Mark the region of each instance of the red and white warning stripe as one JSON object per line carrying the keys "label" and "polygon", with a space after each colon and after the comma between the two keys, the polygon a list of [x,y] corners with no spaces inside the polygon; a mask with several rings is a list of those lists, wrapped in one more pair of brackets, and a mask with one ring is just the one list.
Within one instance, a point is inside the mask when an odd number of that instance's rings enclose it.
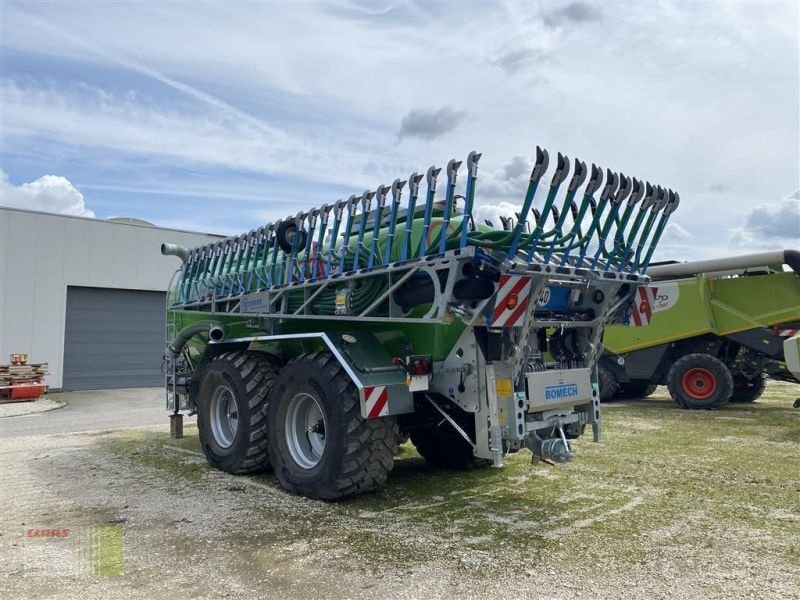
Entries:
{"label": "red and white warning stripe", "polygon": [[375,386],[373,387],[364,387],[364,393],[367,418],[374,418],[389,415],[388,394],[387,386]]}
{"label": "red and white warning stripe", "polygon": [[651,322],[653,311],[653,307],[658,289],[657,287],[652,287],[640,286],[636,291],[634,302],[632,308],[632,318],[635,326],[647,326]]}
{"label": "red and white warning stripe", "polygon": [[512,275],[501,275],[491,323],[491,327],[505,327],[522,326],[526,308],[529,302],[532,282],[532,278],[528,276]]}
{"label": "red and white warning stripe", "polygon": [[796,335],[800,334],[800,328],[786,329],[781,329],[777,327],[774,330],[775,335],[783,337],[793,337]]}

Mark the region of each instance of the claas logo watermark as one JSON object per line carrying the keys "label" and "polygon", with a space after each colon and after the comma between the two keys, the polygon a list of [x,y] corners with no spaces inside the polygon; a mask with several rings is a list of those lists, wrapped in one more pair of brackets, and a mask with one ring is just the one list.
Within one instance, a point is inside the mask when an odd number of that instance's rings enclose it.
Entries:
{"label": "claas logo watermark", "polygon": [[124,575],[123,562],[123,544],[124,534],[122,525],[101,525],[86,527],[28,527],[24,534],[27,545],[26,575],[119,576]]}

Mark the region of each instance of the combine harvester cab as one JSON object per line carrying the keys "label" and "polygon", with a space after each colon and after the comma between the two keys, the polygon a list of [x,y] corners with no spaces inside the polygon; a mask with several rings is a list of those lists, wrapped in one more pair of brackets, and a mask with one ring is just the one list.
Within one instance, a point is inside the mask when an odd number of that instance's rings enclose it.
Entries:
{"label": "combine harvester cab", "polygon": [[667,385],[673,399],[682,409],[717,409],[731,402],[752,402],[762,395],[766,384],[765,377],[800,383],[800,358],[798,354],[800,327],[800,252],[791,249],[743,255],[720,259],[653,265],[648,272],[654,281],[638,289],[628,322],[633,327],[613,326],[606,329],[605,340],[606,351],[601,360],[600,375],[602,400],[618,397],[639,398],[650,394],[658,384]]}
{"label": "combine harvester cab", "polygon": [[[541,209],[534,207],[536,192],[549,169],[549,154],[538,148],[519,222],[508,231],[476,225],[472,217],[480,155],[472,151],[466,160],[464,196],[455,195],[460,161],[392,183],[207,246],[189,249],[165,244],[161,253],[179,256],[183,262],[169,293],[166,395],[176,423],[182,410],[197,413],[202,448],[211,464],[234,474],[273,468],[283,487],[315,498],[336,499],[372,490],[383,483],[392,467],[398,441],[407,435],[429,463],[442,467],[502,466],[504,455],[527,447],[538,460],[563,463],[574,457],[570,441],[591,424],[596,442],[600,437],[599,396],[596,373],[604,323],[624,318],[666,224],[680,200],[674,192],[595,167],[576,160],[570,177],[570,161],[559,153]],[[437,201],[437,186],[442,175],[444,201]]]}

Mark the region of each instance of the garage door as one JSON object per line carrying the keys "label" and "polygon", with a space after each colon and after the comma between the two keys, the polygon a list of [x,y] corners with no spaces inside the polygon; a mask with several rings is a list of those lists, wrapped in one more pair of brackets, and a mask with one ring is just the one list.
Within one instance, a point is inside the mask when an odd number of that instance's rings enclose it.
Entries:
{"label": "garage door", "polygon": [[157,386],[164,385],[160,369],[165,337],[165,293],[159,292],[80,287],[68,287],[67,300],[64,355],[63,390],[77,390]]}

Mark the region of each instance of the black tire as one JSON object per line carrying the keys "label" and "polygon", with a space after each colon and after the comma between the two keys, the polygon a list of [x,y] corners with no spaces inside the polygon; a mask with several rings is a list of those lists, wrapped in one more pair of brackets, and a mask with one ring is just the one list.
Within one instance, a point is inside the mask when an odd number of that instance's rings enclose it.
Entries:
{"label": "black tire", "polygon": [[[421,394],[415,397],[415,409],[416,423],[409,430],[409,438],[419,453],[431,467],[442,469],[453,469],[458,470],[484,467],[493,463],[489,460],[475,457],[472,446],[454,428],[449,422],[443,420],[441,414],[430,405],[430,401]],[[436,396],[437,403],[464,431],[471,439],[475,439],[475,414],[465,412],[442,396]]]}
{"label": "black tire", "polygon": [[729,402],[733,389],[733,378],[731,372],[723,362],[715,357],[704,353],[695,353],[684,356],[676,361],[669,370],[667,378],[667,384],[670,394],[675,402],[684,409],[716,409],[724,406]]}
{"label": "black tire", "polygon": [[[214,467],[229,473],[242,474],[264,471],[270,468],[267,439],[266,416],[269,395],[277,376],[280,366],[276,358],[261,352],[235,351],[223,354],[213,359],[203,371],[198,394],[198,428],[201,445],[208,462]],[[220,433],[220,422],[225,420],[212,415],[224,402],[233,402],[238,417],[235,432],[229,431],[231,443],[225,444],[225,434]]]}
{"label": "black tire", "polygon": [[636,380],[619,384],[619,390],[617,394],[617,398],[634,399],[643,399],[652,395],[657,390],[657,385],[653,384],[645,380]]}
{"label": "black tire", "polygon": [[[298,231],[296,223],[292,221],[281,221],[276,230],[276,235],[279,247],[287,254],[291,254],[292,250],[293,240]],[[305,244],[307,235],[305,230],[301,230],[297,241],[296,250],[299,255],[305,248]]]}
{"label": "black tire", "polygon": [[[283,368],[275,384],[268,409],[269,447],[270,457],[275,473],[283,487],[291,492],[326,500],[334,500],[373,491],[383,485],[394,464],[398,433],[396,420],[393,416],[366,420],[361,416],[361,405],[357,389],[334,356],[327,352],[317,352],[300,356]],[[300,400],[310,396],[321,414],[316,431],[306,430],[296,436],[303,443],[309,443],[312,433],[325,440],[316,463],[304,466],[297,458],[297,444],[288,440],[291,436],[286,424],[291,418],[291,412]]]}
{"label": "black tire", "polygon": [[598,367],[598,382],[600,394],[600,401],[605,402],[610,401],[616,398],[620,388],[620,386],[613,374],[610,370],[604,367]]}
{"label": "black tire", "polygon": [[449,423],[445,422],[439,426],[432,424],[413,429],[410,433],[410,438],[418,452],[430,466],[440,469],[459,470],[484,467],[490,465],[492,461],[475,457],[471,446]]}
{"label": "black tire", "polygon": [[748,379],[743,377],[735,377],[733,390],[730,401],[740,403],[753,402],[762,396],[766,388],[766,377],[762,374],[758,374],[756,377]]}

